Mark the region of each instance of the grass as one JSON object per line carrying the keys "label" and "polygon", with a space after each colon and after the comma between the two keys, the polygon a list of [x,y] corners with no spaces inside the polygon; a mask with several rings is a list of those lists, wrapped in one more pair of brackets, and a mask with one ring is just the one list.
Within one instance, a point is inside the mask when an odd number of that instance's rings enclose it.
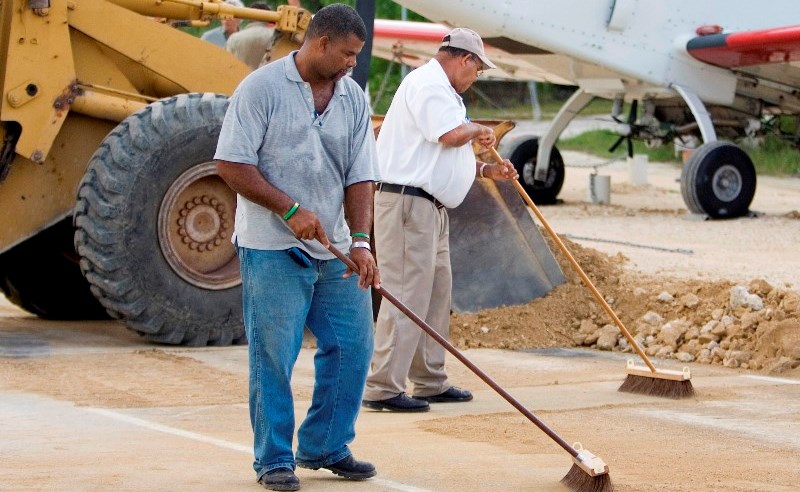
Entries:
{"label": "grass", "polygon": [[[512,120],[529,119],[533,118],[533,112],[531,104],[522,104],[506,107],[499,108],[489,107],[483,104],[477,104],[468,107],[468,111],[471,118],[476,119],[508,119]],[[608,116],[611,112],[612,103],[608,100],[599,99],[595,99],[580,112],[581,116],[603,115]],[[550,120],[554,118],[558,111],[565,102],[562,100],[540,100],[541,118],[545,120]]]}
{"label": "grass", "polygon": [[774,136],[768,136],[762,146],[754,148],[743,145],[743,149],[746,151],[753,161],[758,172],[766,175],[785,176],[800,176],[800,152],[789,143]]}
{"label": "grass", "polygon": [[[608,150],[620,136],[609,130],[597,130],[584,133],[572,138],[560,140],[557,145],[559,149],[580,151],[606,158],[619,154],[627,152],[627,147],[625,141],[616,149],[613,155]],[[654,148],[650,148],[640,141],[633,141],[634,154],[646,154],[649,161],[664,162],[681,162],[679,157],[675,157],[674,148],[672,144],[667,144]]]}
{"label": "grass", "polygon": [[[763,145],[753,148],[740,144],[750,157],[753,162],[758,174],[777,176],[800,176],[800,152],[789,143],[774,136],[767,136]],[[607,149],[617,140],[618,136],[609,130],[598,130],[584,133],[576,137],[559,141],[558,147],[563,150],[576,150],[607,158],[611,156]],[[656,148],[649,148],[642,142],[634,141],[634,153],[648,155],[649,161],[681,163],[680,158],[675,156],[673,144],[668,143]],[[615,152],[625,152],[625,142]]]}

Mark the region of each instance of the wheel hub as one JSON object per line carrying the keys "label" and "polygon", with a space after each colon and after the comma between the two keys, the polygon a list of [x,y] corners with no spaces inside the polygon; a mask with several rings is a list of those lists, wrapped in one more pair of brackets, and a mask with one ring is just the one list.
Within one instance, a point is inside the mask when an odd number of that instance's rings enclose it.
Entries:
{"label": "wheel hub", "polygon": [[535,175],[536,163],[535,158],[532,159],[524,163],[521,175],[524,183],[530,186],[541,187],[538,185],[542,184],[543,187],[548,188],[552,187],[556,179],[557,175],[552,166],[548,167],[546,179],[544,183],[536,181],[534,175]]}
{"label": "wheel hub", "polygon": [[232,218],[236,207],[236,195],[216,173],[214,162],[206,162],[193,167],[185,172],[174,181],[163,198],[159,212],[159,242],[163,254],[173,271],[189,283],[210,290],[220,290],[236,286],[241,282],[236,251],[230,241],[233,230]]}
{"label": "wheel hub", "polygon": [[712,187],[714,195],[721,201],[729,202],[734,200],[742,192],[743,182],[742,176],[738,169],[734,166],[729,164],[725,164],[716,170],[712,178]]}
{"label": "wheel hub", "polygon": [[188,245],[190,249],[200,251],[210,251],[219,246],[226,237],[230,225],[224,205],[215,198],[211,198],[206,194],[187,201],[179,212],[180,216],[177,220],[179,234],[183,243]]}
{"label": "wheel hub", "polygon": [[534,177],[535,165],[535,159],[532,159],[525,162],[522,169],[522,178],[524,183],[529,185],[533,185],[535,181]]}

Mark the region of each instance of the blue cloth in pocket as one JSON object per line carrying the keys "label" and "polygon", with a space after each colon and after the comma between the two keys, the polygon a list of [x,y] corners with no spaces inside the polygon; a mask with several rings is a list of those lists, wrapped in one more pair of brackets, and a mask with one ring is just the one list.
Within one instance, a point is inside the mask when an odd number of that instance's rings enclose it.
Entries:
{"label": "blue cloth in pocket", "polygon": [[301,249],[297,247],[293,247],[285,251],[289,256],[299,265],[305,268],[310,268],[312,265],[307,253]]}

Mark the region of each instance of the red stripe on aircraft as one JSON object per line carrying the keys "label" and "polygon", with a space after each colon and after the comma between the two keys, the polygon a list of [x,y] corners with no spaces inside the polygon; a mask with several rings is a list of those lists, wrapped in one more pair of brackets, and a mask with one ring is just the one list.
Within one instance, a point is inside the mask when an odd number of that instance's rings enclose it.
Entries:
{"label": "red stripe on aircraft", "polygon": [[729,68],[764,64],[800,61],[800,25],[782,28],[698,37],[689,41],[687,49],[691,56],[701,61],[718,66]]}
{"label": "red stripe on aircraft", "polygon": [[400,40],[407,40],[433,42],[441,43],[442,39],[450,30],[446,27],[438,24],[418,22],[406,22],[376,19],[374,25],[374,36],[378,37],[389,38]]}

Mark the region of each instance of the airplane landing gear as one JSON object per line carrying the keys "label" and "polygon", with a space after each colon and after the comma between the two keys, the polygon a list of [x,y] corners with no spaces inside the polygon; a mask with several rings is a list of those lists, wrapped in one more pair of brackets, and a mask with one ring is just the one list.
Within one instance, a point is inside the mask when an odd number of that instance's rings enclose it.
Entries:
{"label": "airplane landing gear", "polygon": [[705,214],[714,219],[739,217],[747,213],[755,193],[756,185],[756,173],[752,161],[742,149],[730,142],[714,141],[702,145],[693,152],[683,169],[681,176],[681,189],[683,198],[692,213]]}
{"label": "airplane landing gear", "polygon": [[520,176],[520,182],[535,203],[540,204],[551,204],[556,203],[557,197],[562,187],[565,176],[565,169],[563,159],[556,147],[552,147],[549,157],[546,179],[541,181],[534,178],[539,146],[539,140],[534,138],[525,141],[518,145],[510,155],[509,159],[514,165]]}

